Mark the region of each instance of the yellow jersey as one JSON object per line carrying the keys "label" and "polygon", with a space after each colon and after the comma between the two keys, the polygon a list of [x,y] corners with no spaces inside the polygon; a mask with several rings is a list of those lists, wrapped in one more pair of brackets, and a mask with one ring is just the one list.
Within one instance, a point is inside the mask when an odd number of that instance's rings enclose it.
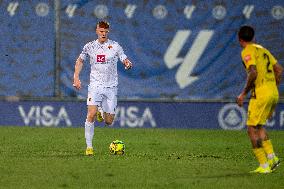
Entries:
{"label": "yellow jersey", "polygon": [[255,92],[259,91],[259,93],[266,92],[270,91],[276,95],[278,95],[274,93],[278,93],[273,67],[277,62],[277,61],[273,55],[266,49],[260,45],[258,44],[253,43],[249,44],[243,49],[241,54],[244,65],[246,69],[247,70],[248,70],[250,65],[255,65],[256,67],[257,73],[257,77],[254,83],[254,87],[251,92],[251,97],[255,97]]}

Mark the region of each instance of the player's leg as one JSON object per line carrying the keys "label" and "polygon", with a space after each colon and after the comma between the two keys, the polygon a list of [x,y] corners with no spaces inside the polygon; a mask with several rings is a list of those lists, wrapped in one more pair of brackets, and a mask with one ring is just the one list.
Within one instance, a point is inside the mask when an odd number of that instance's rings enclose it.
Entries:
{"label": "player's leg", "polygon": [[85,124],[85,136],[87,147],[86,151],[86,155],[93,155],[93,147],[92,143],[94,134],[94,125],[95,117],[97,109],[97,106],[93,105],[88,105],[88,109],[87,118]]}
{"label": "player's leg", "polygon": [[111,125],[112,124],[114,120],[115,114],[106,113],[106,111],[104,114],[105,118],[105,122],[107,125]]}
{"label": "player's leg", "polygon": [[279,159],[275,154],[271,140],[270,140],[266,131],[265,128],[262,128],[260,131],[260,136],[263,140],[262,141],[262,145],[265,152],[267,156],[268,162],[271,169],[274,170],[278,165],[279,167],[280,161]]}
{"label": "player's leg", "polygon": [[267,163],[267,160],[266,155],[262,147],[262,141],[260,137],[259,136],[258,131],[258,126],[248,126],[248,135],[250,139],[252,145],[253,151],[260,165],[263,165]]}
{"label": "player's leg", "polygon": [[[267,156],[268,161],[270,166],[272,170],[276,168],[280,163],[280,161],[278,157],[275,154],[272,143],[268,136],[268,134],[265,128],[261,127],[261,128],[259,131],[259,135],[263,142],[262,143],[263,148]],[[277,101],[278,101],[278,96],[274,97],[276,98],[270,98],[270,100],[268,100],[266,104],[266,108],[263,112],[262,117],[263,120],[262,123],[265,123],[267,119],[269,119],[273,113],[275,109]]]}
{"label": "player's leg", "polygon": [[259,134],[259,130],[261,127],[257,125],[259,122],[259,102],[255,99],[251,99],[249,104],[248,111],[248,117],[247,121],[248,129],[248,135],[250,139],[252,146],[254,154],[259,163],[259,167],[255,170],[251,172],[258,173],[269,173],[272,171],[271,170],[269,166],[265,152],[262,146],[262,139]]}
{"label": "player's leg", "polygon": [[87,116],[85,124],[85,136],[87,148],[86,151],[86,155],[94,155],[92,142],[93,141],[94,131],[94,124],[96,116],[97,108],[98,106],[101,102],[101,97],[99,89],[95,89],[89,86],[88,88],[88,92],[87,105],[88,105]]}
{"label": "player's leg", "polygon": [[104,120],[107,125],[111,125],[113,122],[115,117],[115,113],[117,105],[117,87],[112,87],[114,88],[107,88],[104,94],[104,97],[102,102],[102,106],[104,111]]}
{"label": "player's leg", "polygon": [[248,126],[248,133],[252,146],[254,154],[259,163],[259,167],[255,170],[251,172],[256,173],[270,173],[271,171],[271,170],[268,163],[264,149],[262,147],[262,140],[259,136],[258,131],[259,133],[258,128],[259,130],[258,126]]}

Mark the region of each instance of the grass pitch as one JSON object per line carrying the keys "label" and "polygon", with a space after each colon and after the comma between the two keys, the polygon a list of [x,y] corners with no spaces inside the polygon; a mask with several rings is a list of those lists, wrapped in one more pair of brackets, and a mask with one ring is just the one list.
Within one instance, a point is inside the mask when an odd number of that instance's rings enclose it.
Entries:
{"label": "grass pitch", "polygon": [[[127,129],[95,128],[94,146],[95,150],[95,157],[88,157],[84,156],[85,147],[84,132],[83,128],[42,128],[20,127],[0,127],[0,188],[121,188],[203,188],[225,188],[284,188],[284,181],[283,177],[284,163],[272,174],[264,175],[247,173],[256,168],[257,164],[252,153],[251,146],[245,131],[203,130],[159,129]],[[269,131],[274,147],[280,158],[283,162],[284,142],[284,131]],[[121,156],[110,155],[108,151],[109,144],[116,139],[124,141],[126,145],[126,154]]]}

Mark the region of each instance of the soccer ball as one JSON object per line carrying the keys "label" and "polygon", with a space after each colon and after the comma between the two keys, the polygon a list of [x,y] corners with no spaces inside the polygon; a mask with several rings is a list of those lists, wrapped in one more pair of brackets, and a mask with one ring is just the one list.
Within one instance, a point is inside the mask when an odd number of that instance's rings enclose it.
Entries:
{"label": "soccer ball", "polygon": [[125,152],[125,146],[123,142],[124,141],[116,140],[112,142],[111,143],[109,147],[110,153],[116,155],[123,155]]}

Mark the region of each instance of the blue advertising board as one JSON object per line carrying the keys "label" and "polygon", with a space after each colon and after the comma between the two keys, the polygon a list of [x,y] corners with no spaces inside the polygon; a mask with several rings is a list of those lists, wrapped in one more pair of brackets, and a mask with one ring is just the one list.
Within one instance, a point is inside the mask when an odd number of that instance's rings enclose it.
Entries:
{"label": "blue advertising board", "polygon": [[[245,108],[240,108],[234,103],[208,102],[133,102],[120,101],[116,111],[116,117],[114,123],[109,127],[122,128],[175,128],[198,129],[229,129],[239,130],[245,128],[246,114]],[[0,113],[1,117],[0,122],[0,126],[25,126],[60,127],[83,127],[86,117],[86,102],[59,102],[41,101],[37,102],[31,101],[14,102],[0,101]],[[277,107],[272,119],[267,122],[267,126],[272,129],[284,129],[284,104],[280,103]],[[101,123],[95,123],[96,126],[102,127],[105,125]]]}

